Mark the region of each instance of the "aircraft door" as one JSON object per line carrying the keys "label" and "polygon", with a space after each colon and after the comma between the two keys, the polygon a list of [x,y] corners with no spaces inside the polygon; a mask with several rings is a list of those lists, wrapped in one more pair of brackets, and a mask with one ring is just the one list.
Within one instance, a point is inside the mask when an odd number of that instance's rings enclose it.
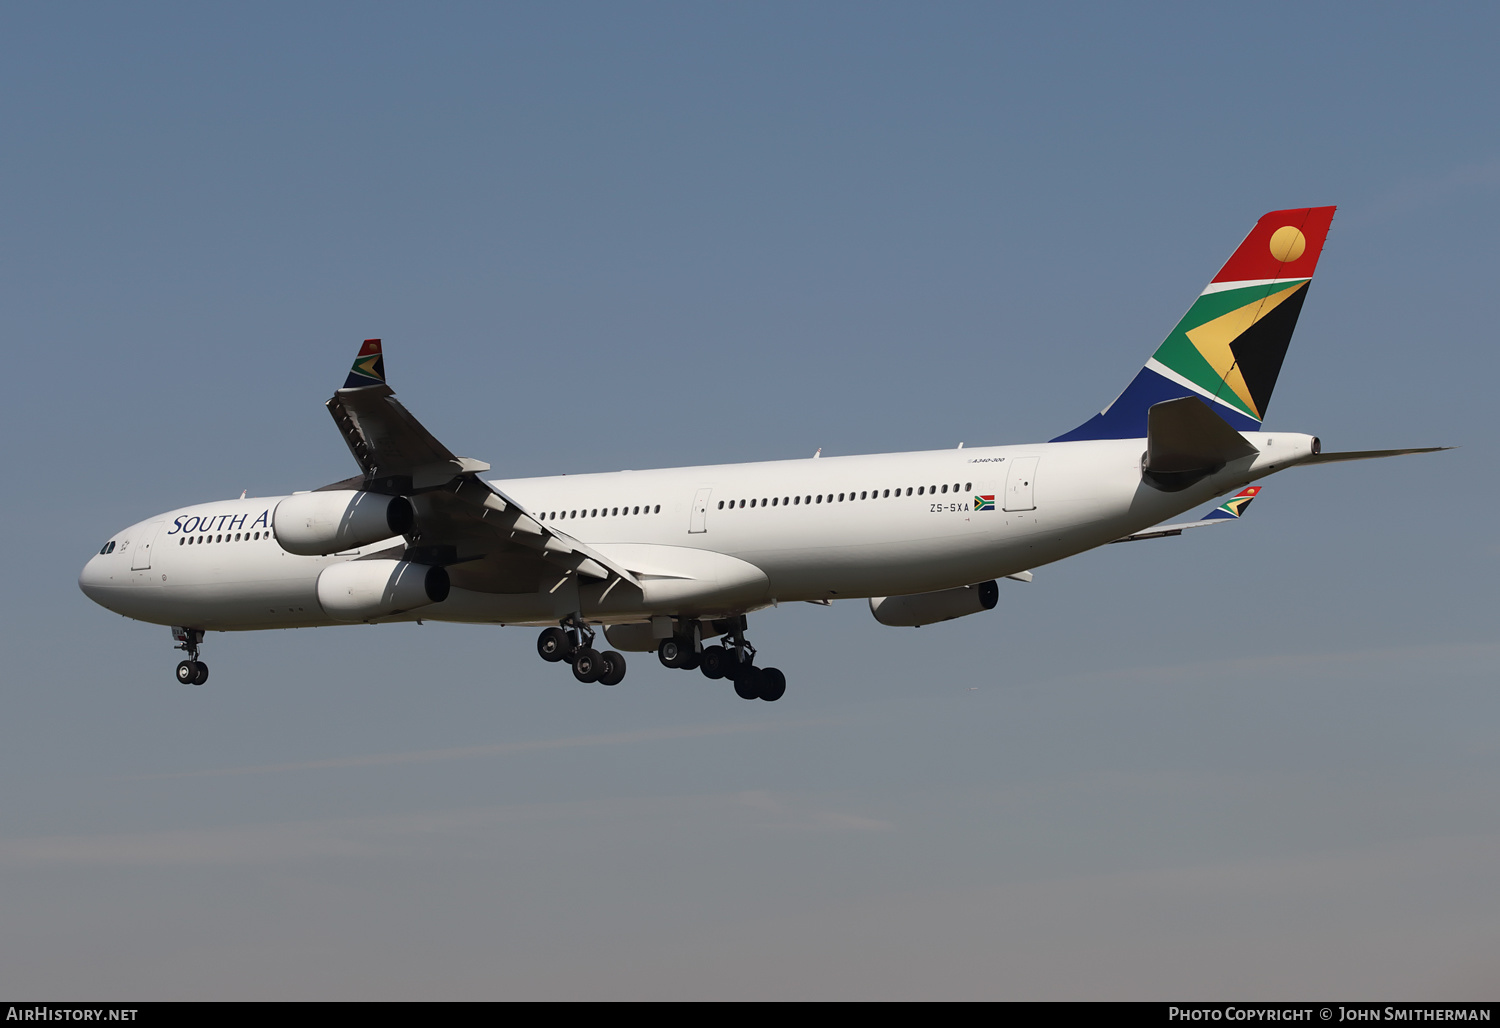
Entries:
{"label": "aircraft door", "polygon": [[159,521],[145,527],[134,545],[132,552],[132,570],[145,570],[151,568],[151,551],[157,536],[164,523]]}
{"label": "aircraft door", "polygon": [[1014,459],[1010,466],[1007,478],[1003,509],[1007,511],[1025,511],[1035,509],[1034,494],[1034,486],[1039,457],[1029,456]]}
{"label": "aircraft door", "polygon": [[706,520],[712,488],[706,487],[697,491],[692,507],[689,534],[706,533]]}

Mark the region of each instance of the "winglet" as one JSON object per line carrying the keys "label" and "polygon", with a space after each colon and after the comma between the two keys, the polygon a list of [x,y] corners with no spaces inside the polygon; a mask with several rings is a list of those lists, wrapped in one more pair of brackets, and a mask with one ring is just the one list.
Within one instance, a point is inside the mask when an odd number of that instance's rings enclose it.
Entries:
{"label": "winglet", "polygon": [[1250,486],[1207,513],[1199,521],[1160,525],[1111,541],[1113,543],[1179,536],[1187,529],[1228,523],[1241,518],[1249,504],[1264,487]]}
{"label": "winglet", "polygon": [[1250,503],[1263,487],[1257,486],[1250,486],[1204,516],[1205,521],[1225,519],[1233,519],[1241,517]]}
{"label": "winglet", "polygon": [[347,389],[385,384],[385,377],[381,344],[381,339],[366,339],[363,344],[352,366],[343,388]]}

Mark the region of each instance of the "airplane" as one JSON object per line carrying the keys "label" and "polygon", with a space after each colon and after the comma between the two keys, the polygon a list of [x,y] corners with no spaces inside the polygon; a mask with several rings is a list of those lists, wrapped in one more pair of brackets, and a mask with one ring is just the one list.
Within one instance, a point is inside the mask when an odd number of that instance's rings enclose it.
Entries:
{"label": "airplane", "polygon": [[[486,479],[490,464],[453,453],[406,411],[386,381],[381,340],[367,340],[327,407],[361,472],[347,479],[287,496],[209,501],[152,516],[115,534],[84,566],[78,583],[88,598],[123,616],[170,627],[179,650],[178,682],[201,686],[209,675],[199,653],[206,633],[423,620],[543,627],[536,644],[542,660],[567,664],[578,681],[616,686],[627,673],[624,652],[655,653],[662,665],[730,681],[740,698],[776,701],[787,690],[784,672],[760,665],[746,634],[749,614],[783,603],[866,599],[878,623],[919,627],[995,608],[999,579],[1030,580],[1033,569],[1106,544],[1162,537],[1236,519],[1264,477],[1291,467],[1437,451],[1446,447],[1324,453],[1316,435],[1265,430],[1262,422],[1336,209],[1332,206],[1274,211],[1263,216],[1123,392],[1100,413],[1049,442],[953,449],[520,479]],[[1234,490],[1244,490],[1200,521],[1162,525],[1165,520]],[[596,628],[611,648],[600,652]]]}

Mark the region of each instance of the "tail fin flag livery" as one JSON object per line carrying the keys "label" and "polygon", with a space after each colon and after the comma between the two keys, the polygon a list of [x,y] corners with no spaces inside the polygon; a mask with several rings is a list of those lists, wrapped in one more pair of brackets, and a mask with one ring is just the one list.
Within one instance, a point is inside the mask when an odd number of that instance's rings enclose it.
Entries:
{"label": "tail fin flag livery", "polygon": [[365,339],[342,388],[356,388],[385,384],[381,339]]}
{"label": "tail fin flag livery", "polygon": [[1233,428],[1242,432],[1259,430],[1336,208],[1331,206],[1277,211],[1264,215],[1121,395],[1101,413],[1052,442],[1145,437],[1147,410],[1156,403],[1189,396],[1200,397]]}

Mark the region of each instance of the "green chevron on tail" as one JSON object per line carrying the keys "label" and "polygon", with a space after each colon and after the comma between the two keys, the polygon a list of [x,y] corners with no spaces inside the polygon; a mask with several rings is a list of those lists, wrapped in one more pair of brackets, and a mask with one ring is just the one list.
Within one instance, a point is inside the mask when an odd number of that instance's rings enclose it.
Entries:
{"label": "green chevron on tail", "polygon": [[1335,207],[1280,210],[1265,214],[1124,391],[1107,409],[1077,428],[1052,441],[1145,437],[1146,411],[1156,403],[1193,395],[1204,399],[1219,416],[1239,431],[1259,430],[1331,222]]}

